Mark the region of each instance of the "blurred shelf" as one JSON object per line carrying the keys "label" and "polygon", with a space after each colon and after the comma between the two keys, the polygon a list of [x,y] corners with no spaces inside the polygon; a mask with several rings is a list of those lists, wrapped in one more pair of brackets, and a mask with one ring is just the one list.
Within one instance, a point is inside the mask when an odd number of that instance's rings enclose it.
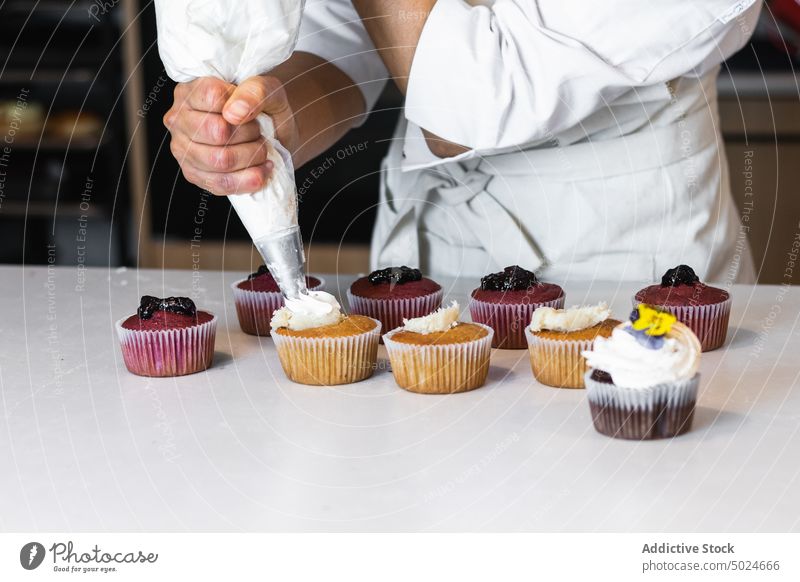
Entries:
{"label": "blurred shelf", "polygon": [[769,71],[764,73],[748,71],[723,71],[718,80],[718,90],[721,98],[749,98],[753,97],[779,99],[800,99],[800,76],[794,72],[783,72]]}
{"label": "blurred shelf", "polygon": [[97,79],[97,73],[89,69],[80,68],[72,70],[66,71],[61,70],[37,69],[32,73],[30,70],[26,71],[15,69],[7,70],[0,75],[0,83],[14,84],[29,83],[33,82],[40,83],[56,84],[71,83],[82,84],[91,83]]}
{"label": "blurred shelf", "polygon": [[4,200],[0,206],[0,219],[5,217],[50,218],[73,218],[84,216],[88,218],[101,216],[104,214],[93,205],[86,210],[82,210],[79,203],[73,202],[65,202],[59,203],[57,207],[54,201],[32,201],[28,202],[20,201],[12,201]]}
{"label": "blurred shelf", "polygon": [[101,139],[96,137],[84,138],[74,138],[70,139],[50,137],[44,137],[40,140],[35,138],[33,139],[22,139],[18,138],[14,143],[14,147],[24,150],[31,151],[83,151],[88,152],[96,150],[104,146],[110,142],[110,138],[107,136]]}

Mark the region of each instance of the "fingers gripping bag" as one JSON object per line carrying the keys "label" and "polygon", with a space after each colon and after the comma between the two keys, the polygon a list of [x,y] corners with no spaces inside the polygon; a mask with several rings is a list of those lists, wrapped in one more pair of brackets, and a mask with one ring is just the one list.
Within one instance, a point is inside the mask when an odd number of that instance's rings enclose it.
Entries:
{"label": "fingers gripping bag", "polygon": [[[201,77],[215,77],[236,85],[250,77],[266,73],[290,57],[295,45],[305,0],[155,0],[159,53],[169,76],[177,82],[189,82]],[[297,219],[297,195],[290,153],[276,140],[272,119],[263,114],[257,118],[268,147],[268,158],[275,165],[267,186],[256,193],[229,196],[230,200],[285,296],[294,297],[306,292],[303,249]]]}

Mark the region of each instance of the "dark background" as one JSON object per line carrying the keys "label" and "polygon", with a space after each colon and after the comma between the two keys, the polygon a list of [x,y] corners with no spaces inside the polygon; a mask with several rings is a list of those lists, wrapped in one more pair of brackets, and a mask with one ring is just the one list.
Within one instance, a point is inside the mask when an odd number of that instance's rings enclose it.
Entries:
{"label": "dark background", "polygon": [[[62,111],[88,111],[103,122],[103,132],[96,139],[80,140],[49,137],[47,129],[14,142],[4,184],[0,199],[0,263],[44,263],[49,259],[48,245],[64,240],[73,244],[59,244],[58,264],[76,264],[74,236],[83,211],[79,204],[88,177],[94,182],[89,213],[92,221],[85,260],[87,265],[135,265],[137,239],[142,233],[134,232],[126,165],[130,151],[123,111],[123,95],[128,81],[121,72],[121,8],[116,4],[98,13],[96,2],[57,0],[37,3],[30,0],[0,2],[0,101],[14,100],[24,88],[28,101],[41,103],[48,119]],[[378,192],[380,162],[388,146],[403,100],[394,87],[389,86],[366,124],[350,133],[333,151],[355,144],[366,143],[366,149],[325,171],[302,196],[300,218],[305,237],[320,242],[368,244]],[[158,95],[140,121],[148,134],[149,190],[153,237],[167,239],[190,239],[201,192],[185,181],[169,151],[167,133],[160,120],[172,101],[172,82],[167,79],[157,53],[154,11],[150,2],[141,2],[142,62],[145,91],[136,99],[144,105],[149,91],[158,86]],[[786,54],[795,48],[779,47],[763,32],[728,64],[733,71],[793,71],[792,61]],[[209,197],[203,235],[206,239],[247,240],[246,233],[225,199]],[[297,184],[302,185],[322,160],[315,160],[297,172]],[[7,134],[7,127],[0,127],[0,139]]]}

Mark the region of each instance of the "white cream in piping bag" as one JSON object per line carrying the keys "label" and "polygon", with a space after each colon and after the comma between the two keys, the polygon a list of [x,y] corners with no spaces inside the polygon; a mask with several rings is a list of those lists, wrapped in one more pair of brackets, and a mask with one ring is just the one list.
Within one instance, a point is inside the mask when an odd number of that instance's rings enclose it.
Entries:
{"label": "white cream in piping bag", "polygon": [[[216,77],[237,85],[249,77],[267,72],[286,60],[292,53],[296,42],[305,0],[238,0],[234,3],[224,0],[155,0],[159,53],[169,76],[177,82],[188,82],[203,77]],[[304,313],[311,304],[320,301],[318,296],[306,294],[304,259],[297,217],[297,195],[291,156],[275,138],[275,129],[270,118],[263,114],[257,119],[268,147],[268,159],[275,165],[266,188],[254,193],[229,196],[230,200],[285,296],[302,301],[301,305],[287,302],[291,310],[293,304]],[[325,299],[314,309],[326,309],[330,302]]]}
{"label": "white cream in piping bag", "polygon": [[610,316],[610,310],[606,303],[602,302],[594,306],[574,307],[567,309],[556,309],[549,307],[539,307],[533,313],[530,328],[533,332],[548,330],[560,332],[572,332],[587,329],[607,320]]}
{"label": "white cream in piping bag", "polygon": [[690,329],[681,323],[674,323],[665,338],[662,346],[658,349],[652,349],[643,345],[632,335],[625,330],[632,325],[627,322],[615,327],[610,338],[599,337],[595,339],[592,351],[582,352],[589,366],[607,372],[611,377],[615,385],[623,388],[644,389],[661,384],[688,380],[694,377],[698,370],[701,350],[700,342]]}
{"label": "white cream in piping bag", "polygon": [[409,319],[403,319],[404,324],[403,329],[407,331],[425,334],[437,332],[443,332],[453,327],[457,324],[460,313],[459,303],[453,301],[449,307],[443,307],[428,315],[421,317]]}

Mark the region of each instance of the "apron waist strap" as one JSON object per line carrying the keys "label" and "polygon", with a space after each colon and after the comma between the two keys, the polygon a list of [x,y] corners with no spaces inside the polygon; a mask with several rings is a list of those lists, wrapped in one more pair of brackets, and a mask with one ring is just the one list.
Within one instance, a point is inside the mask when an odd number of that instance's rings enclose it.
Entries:
{"label": "apron waist strap", "polygon": [[489,174],[511,176],[529,175],[544,178],[549,177],[574,180],[597,179],[667,166],[688,158],[712,145],[719,139],[713,113],[710,108],[701,108],[686,115],[678,121],[665,127],[651,127],[617,138],[594,142],[590,141],[570,145],[528,149],[483,158],[479,167],[481,171]]}

